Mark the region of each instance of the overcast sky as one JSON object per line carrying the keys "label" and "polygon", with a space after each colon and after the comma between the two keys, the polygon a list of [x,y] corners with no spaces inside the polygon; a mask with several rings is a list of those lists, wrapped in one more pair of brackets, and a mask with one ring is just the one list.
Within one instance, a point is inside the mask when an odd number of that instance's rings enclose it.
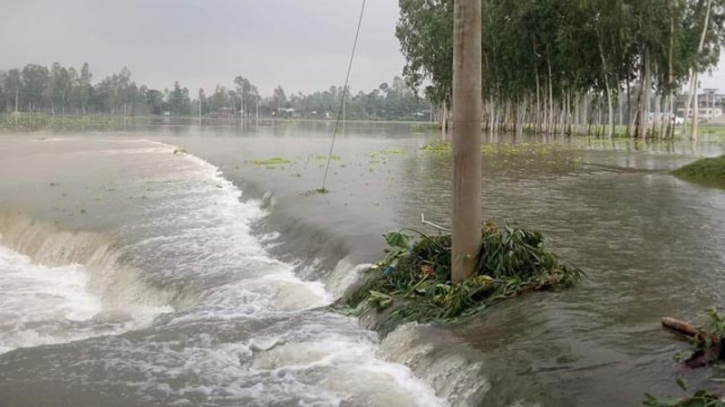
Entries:
{"label": "overcast sky", "polygon": [[[334,84],[343,85],[362,0],[8,0],[0,0],[3,17],[0,26],[0,69],[8,69],[31,63],[47,65],[57,61],[64,65],[80,66],[85,60],[91,64],[95,82],[127,65],[136,82],[159,88],[171,87],[175,80],[193,90],[200,86],[210,90],[218,83],[230,85],[236,75],[246,76],[266,95],[279,83],[288,91],[309,91],[325,89]],[[394,32],[398,14],[397,0],[368,0],[351,85],[354,89],[370,89],[401,74],[403,61]]]}
{"label": "overcast sky", "polygon": [[[85,60],[91,64],[95,82],[127,65],[136,82],[158,88],[171,87],[176,79],[194,92],[199,86],[211,91],[217,83],[230,86],[235,76],[245,76],[258,86],[263,94],[270,94],[275,85],[282,84],[288,92],[320,90],[343,83],[356,26],[361,0],[0,0],[3,17],[0,26],[0,69],[9,69],[31,63],[47,65],[57,61],[66,66],[80,66]],[[351,80],[352,88],[368,90],[401,74],[403,62],[394,33],[398,12],[397,0],[368,0],[357,56]],[[703,77],[703,86],[725,89],[725,63],[712,78]]]}

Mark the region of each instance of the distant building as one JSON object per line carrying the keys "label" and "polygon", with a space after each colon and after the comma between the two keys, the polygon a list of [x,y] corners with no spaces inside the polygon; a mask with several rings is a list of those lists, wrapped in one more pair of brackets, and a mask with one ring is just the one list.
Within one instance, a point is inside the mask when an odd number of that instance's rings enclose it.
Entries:
{"label": "distant building", "polygon": [[[717,89],[709,88],[702,90],[702,93],[698,94],[698,118],[704,120],[711,120],[723,116],[725,113],[725,94],[719,94]],[[678,110],[678,115],[685,117],[685,110],[689,95],[685,94],[678,99],[679,106],[681,106]],[[687,118],[694,118],[694,108],[690,108],[687,112]]]}

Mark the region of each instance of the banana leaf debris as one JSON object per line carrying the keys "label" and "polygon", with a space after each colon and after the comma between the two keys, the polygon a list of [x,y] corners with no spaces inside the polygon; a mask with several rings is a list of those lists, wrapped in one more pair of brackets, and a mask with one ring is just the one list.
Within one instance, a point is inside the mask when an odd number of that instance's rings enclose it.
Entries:
{"label": "banana leaf debris", "polygon": [[368,280],[347,298],[346,305],[362,313],[373,310],[381,317],[376,327],[380,332],[388,332],[402,323],[409,322],[450,321],[470,316],[499,301],[529,292],[546,291],[572,287],[581,279],[583,272],[578,268],[562,264],[554,254],[545,250],[543,234],[511,226],[500,227],[489,221],[483,226],[482,243],[475,274],[469,278],[457,284],[451,284],[451,238],[449,234],[430,236],[417,232],[421,236],[416,240],[403,232],[395,232],[384,235],[388,246],[383,260],[369,271]]}

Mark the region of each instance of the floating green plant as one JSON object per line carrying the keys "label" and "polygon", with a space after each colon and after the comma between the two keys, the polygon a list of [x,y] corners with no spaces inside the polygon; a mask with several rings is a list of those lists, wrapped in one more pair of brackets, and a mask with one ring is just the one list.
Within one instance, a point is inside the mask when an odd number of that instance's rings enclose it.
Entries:
{"label": "floating green plant", "polygon": [[291,161],[281,157],[272,157],[274,158],[249,160],[245,161],[254,165],[268,167],[272,167],[284,165],[288,165],[292,163]]}

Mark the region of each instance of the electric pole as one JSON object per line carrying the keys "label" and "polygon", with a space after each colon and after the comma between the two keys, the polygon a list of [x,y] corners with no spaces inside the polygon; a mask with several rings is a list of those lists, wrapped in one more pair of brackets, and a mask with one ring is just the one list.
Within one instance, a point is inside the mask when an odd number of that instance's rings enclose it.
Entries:
{"label": "electric pole", "polygon": [[455,0],[453,95],[453,144],[454,166],[453,196],[452,243],[452,282],[458,283],[474,274],[481,244],[481,192],[482,170],[481,137],[482,88],[481,19],[481,0]]}

